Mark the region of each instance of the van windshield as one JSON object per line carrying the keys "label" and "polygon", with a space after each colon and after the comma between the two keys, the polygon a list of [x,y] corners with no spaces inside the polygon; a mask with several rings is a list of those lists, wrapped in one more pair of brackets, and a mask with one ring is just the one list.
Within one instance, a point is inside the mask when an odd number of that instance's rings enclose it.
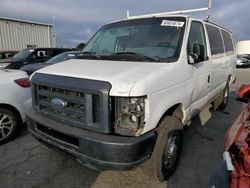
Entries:
{"label": "van windshield", "polygon": [[82,55],[78,56],[78,58],[92,58],[110,60],[137,61],[153,61],[172,62],[178,60],[180,54],[185,26],[186,19],[183,17],[168,17],[166,18],[147,18],[130,20],[122,21],[104,26],[96,33],[88,43],[82,52]]}
{"label": "van windshield", "polygon": [[34,51],[34,49],[25,49],[21,51],[14,56],[13,55],[13,59],[18,60],[24,60],[28,58]]}

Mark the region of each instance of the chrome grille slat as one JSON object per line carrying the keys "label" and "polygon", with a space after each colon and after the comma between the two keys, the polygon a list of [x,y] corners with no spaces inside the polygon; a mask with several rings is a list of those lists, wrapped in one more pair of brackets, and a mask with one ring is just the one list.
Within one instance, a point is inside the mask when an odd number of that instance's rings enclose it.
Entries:
{"label": "chrome grille slat", "polygon": [[79,97],[72,97],[68,95],[58,93],[54,94],[56,93],[51,91],[47,91],[43,89],[41,90],[39,90],[39,95],[40,95],[48,97],[54,97],[56,94],[56,96],[65,100],[69,102],[76,103],[76,104],[80,103],[84,103],[85,102],[83,97],[79,98],[81,97],[77,98]]}
{"label": "chrome grille slat", "polygon": [[71,118],[70,120],[67,118],[62,117],[64,116],[57,115],[54,113],[51,112],[53,111],[42,111],[45,115],[53,119],[64,122],[64,123],[69,124],[80,127],[82,127],[82,125],[81,121],[74,119]]}
{"label": "chrome grille slat", "polygon": [[[84,116],[85,115],[84,111],[80,111],[75,108],[75,109],[71,107],[64,109],[60,109],[60,111],[67,113],[75,113],[73,114]],[[50,103],[48,102],[46,102],[42,100],[39,101],[39,102],[41,106],[43,106],[47,108],[51,108],[50,105]]]}

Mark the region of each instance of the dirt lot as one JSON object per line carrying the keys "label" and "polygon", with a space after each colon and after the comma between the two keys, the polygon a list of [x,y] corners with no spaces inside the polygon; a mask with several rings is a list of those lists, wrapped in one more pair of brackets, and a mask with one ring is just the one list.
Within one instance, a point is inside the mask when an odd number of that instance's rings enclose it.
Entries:
{"label": "dirt lot", "polygon": [[224,112],[218,111],[203,114],[203,116],[211,117],[204,126],[201,125],[205,118],[198,117],[194,119],[191,126],[185,129],[184,148],[176,173],[170,178],[168,182],[160,184],[152,181],[144,175],[139,168],[131,171],[125,171],[121,172],[115,171],[111,171],[99,172],[80,166],[74,159],[67,155],[55,152],[42,145],[38,142],[25,130],[14,140],[0,147],[0,188],[42,188],[49,187],[57,188],[100,187],[141,187],[160,187],[183,188],[195,188],[206,187],[212,170],[221,159],[221,155],[223,146],[223,141],[226,130],[230,127],[239,113],[241,108],[241,103],[235,101],[234,90],[238,85],[246,82],[250,83],[250,70],[243,69],[237,71],[238,79],[230,94],[230,98],[228,107]]}

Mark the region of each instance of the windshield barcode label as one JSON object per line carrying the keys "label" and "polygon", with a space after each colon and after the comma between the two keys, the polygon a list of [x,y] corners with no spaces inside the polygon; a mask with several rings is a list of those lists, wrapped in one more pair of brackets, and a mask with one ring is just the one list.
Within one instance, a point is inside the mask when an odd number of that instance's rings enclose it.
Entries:
{"label": "windshield barcode label", "polygon": [[163,20],[162,21],[161,26],[165,26],[178,27],[183,27],[184,23],[184,22],[177,21]]}

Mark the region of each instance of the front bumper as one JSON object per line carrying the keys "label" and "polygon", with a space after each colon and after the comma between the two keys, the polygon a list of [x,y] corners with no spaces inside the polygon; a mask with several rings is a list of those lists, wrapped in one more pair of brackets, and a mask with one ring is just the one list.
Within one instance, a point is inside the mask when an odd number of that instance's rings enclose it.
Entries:
{"label": "front bumper", "polygon": [[40,115],[40,114],[33,112],[33,115],[29,114],[27,121],[28,128],[32,135],[40,141],[55,147],[66,152],[71,154],[80,160],[82,164],[89,167],[103,170],[108,169],[130,169],[137,166],[149,158],[153,150],[155,144],[156,138],[156,132],[150,132],[144,135],[137,137],[127,137],[117,136],[99,133],[72,126],[58,122]]}

